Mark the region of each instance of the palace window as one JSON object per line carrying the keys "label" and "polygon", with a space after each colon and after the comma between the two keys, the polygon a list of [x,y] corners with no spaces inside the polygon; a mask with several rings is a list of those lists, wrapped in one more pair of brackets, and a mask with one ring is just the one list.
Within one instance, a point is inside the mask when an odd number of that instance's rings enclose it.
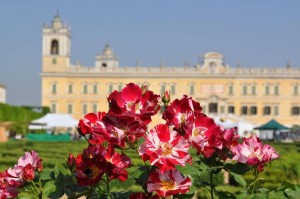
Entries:
{"label": "palace window", "polygon": [[165,93],[166,89],[166,86],[165,85],[161,85],[161,92],[162,94]]}
{"label": "palace window", "polygon": [[218,113],[218,104],[216,103],[209,103],[208,108],[209,113]]}
{"label": "palace window", "polygon": [[298,115],[300,115],[300,107],[293,106],[292,109],[292,114],[293,116]]}
{"label": "palace window", "polygon": [[265,87],[265,95],[269,95],[270,93],[270,87],[271,86],[267,85]]}
{"label": "palace window", "polygon": [[274,87],[274,95],[279,95],[279,87],[280,86],[276,85]]}
{"label": "palace window", "polygon": [[242,106],[241,111],[242,116],[243,115],[247,115],[248,113],[248,107],[246,106]]}
{"label": "palace window", "polygon": [[271,113],[271,107],[269,106],[265,106],[264,109],[264,115],[270,115]]}
{"label": "palace window", "polygon": [[202,113],[206,113],[206,105],[202,105]]}
{"label": "palace window", "polygon": [[109,93],[112,93],[113,91],[113,85],[111,83],[108,88]]}
{"label": "palace window", "polygon": [[121,82],[118,86],[118,91],[121,91],[123,88],[123,84]]}
{"label": "palace window", "polygon": [[53,83],[51,87],[51,92],[52,94],[56,94],[57,92],[57,84],[55,83]]}
{"label": "palace window", "polygon": [[176,89],[175,85],[171,85],[171,94],[176,94]]}
{"label": "palace window", "polygon": [[235,112],[235,107],[233,106],[228,106],[228,113],[234,114]]}
{"label": "palace window", "polygon": [[98,86],[99,85],[95,84],[93,86],[93,93],[96,94],[98,93]]}
{"label": "palace window", "polygon": [[194,95],[194,85],[190,85],[190,88],[189,93],[192,95]]}
{"label": "palace window", "polygon": [[256,95],[256,86],[254,85],[252,85],[251,89],[251,93],[252,95]]}
{"label": "palace window", "polygon": [[59,53],[59,44],[58,40],[52,40],[51,45],[51,55],[58,55]]}
{"label": "palace window", "polygon": [[279,106],[277,105],[275,106],[274,107],[274,115],[278,116],[279,114]]}
{"label": "palace window", "polygon": [[247,95],[247,85],[243,85],[243,95]]}
{"label": "palace window", "polygon": [[72,114],[73,112],[73,104],[68,104],[67,109],[68,114]]}
{"label": "palace window", "polygon": [[70,84],[68,86],[68,93],[71,94],[73,93],[73,86],[74,85]]}
{"label": "palace window", "polygon": [[57,104],[55,103],[51,103],[50,108],[51,106],[51,113],[56,113],[57,111]]}
{"label": "palace window", "polygon": [[250,114],[252,115],[256,115],[257,113],[257,107],[255,106],[251,106],[250,109]]}
{"label": "palace window", "polygon": [[88,113],[88,112],[87,108],[88,110],[87,104],[82,104],[82,114],[84,114],[84,115]]}
{"label": "palace window", "polygon": [[220,106],[220,113],[223,114],[225,113],[225,108],[222,104],[222,106]]}
{"label": "palace window", "polygon": [[298,95],[298,85],[293,85],[293,95]]}
{"label": "palace window", "polygon": [[88,86],[89,85],[85,84],[83,86],[83,93],[86,94],[88,93]]}
{"label": "palace window", "polygon": [[229,95],[233,95],[234,94],[233,89],[234,91],[233,86],[234,85],[229,85],[228,88],[228,93]]}
{"label": "palace window", "polygon": [[92,105],[93,113],[97,113],[98,111],[98,104],[95,103]]}

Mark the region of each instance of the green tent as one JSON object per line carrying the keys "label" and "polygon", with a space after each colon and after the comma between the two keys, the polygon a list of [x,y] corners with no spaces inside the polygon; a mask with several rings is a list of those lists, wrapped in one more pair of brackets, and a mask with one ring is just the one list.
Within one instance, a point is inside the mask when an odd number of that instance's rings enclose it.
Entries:
{"label": "green tent", "polygon": [[27,134],[26,138],[28,139],[26,140],[33,141],[69,141],[70,139],[70,135],[68,134],[60,134],[56,135],[46,134],[47,133],[43,134],[36,134],[31,133]]}
{"label": "green tent", "polygon": [[253,128],[255,129],[258,130],[287,130],[291,129],[279,123],[274,119],[273,119],[268,122],[258,127]]}

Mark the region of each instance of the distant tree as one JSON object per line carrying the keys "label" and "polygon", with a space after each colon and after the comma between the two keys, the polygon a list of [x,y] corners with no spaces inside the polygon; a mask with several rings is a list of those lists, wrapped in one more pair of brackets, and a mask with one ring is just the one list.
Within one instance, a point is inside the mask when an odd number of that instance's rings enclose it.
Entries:
{"label": "distant tree", "polygon": [[296,134],[296,133],[300,133],[300,125],[293,125],[291,129],[291,133]]}

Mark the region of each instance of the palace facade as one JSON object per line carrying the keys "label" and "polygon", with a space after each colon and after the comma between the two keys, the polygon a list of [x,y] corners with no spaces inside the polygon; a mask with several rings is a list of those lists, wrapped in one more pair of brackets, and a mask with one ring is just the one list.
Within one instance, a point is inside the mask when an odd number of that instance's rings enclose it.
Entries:
{"label": "palace facade", "polygon": [[215,52],[209,52],[205,54],[201,65],[176,67],[158,66],[124,66],[120,67],[118,58],[108,44],[105,46],[102,54],[95,56],[95,66],[89,67],[70,63],[70,50],[71,40],[69,27],[63,24],[59,16],[55,16],[52,24],[43,26],[42,71],[41,75],[42,81],[42,106],[49,106],[52,112],[69,114],[78,119],[90,112],[107,111],[108,105],[106,98],[113,90],[121,90],[126,83],[133,82],[139,84],[149,84],[151,90],[159,94],[169,89],[172,99],[181,98],[184,93],[191,96],[203,106],[203,112],[211,116],[241,118],[258,125],[266,122],[273,118],[286,125],[300,124],[300,68],[294,68],[289,65],[278,68],[247,68],[239,66],[231,67],[223,62],[223,55]]}

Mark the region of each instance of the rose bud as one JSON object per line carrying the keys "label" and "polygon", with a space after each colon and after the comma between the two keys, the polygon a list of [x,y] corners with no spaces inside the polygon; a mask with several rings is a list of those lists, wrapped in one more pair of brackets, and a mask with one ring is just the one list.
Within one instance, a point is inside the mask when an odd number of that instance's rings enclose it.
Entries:
{"label": "rose bud", "polygon": [[163,95],[162,99],[162,103],[163,102],[165,106],[168,105],[169,101],[170,103],[170,95],[168,90],[167,89]]}
{"label": "rose bud", "polygon": [[75,158],[70,152],[67,162],[68,167],[71,168],[74,166],[75,162]]}

